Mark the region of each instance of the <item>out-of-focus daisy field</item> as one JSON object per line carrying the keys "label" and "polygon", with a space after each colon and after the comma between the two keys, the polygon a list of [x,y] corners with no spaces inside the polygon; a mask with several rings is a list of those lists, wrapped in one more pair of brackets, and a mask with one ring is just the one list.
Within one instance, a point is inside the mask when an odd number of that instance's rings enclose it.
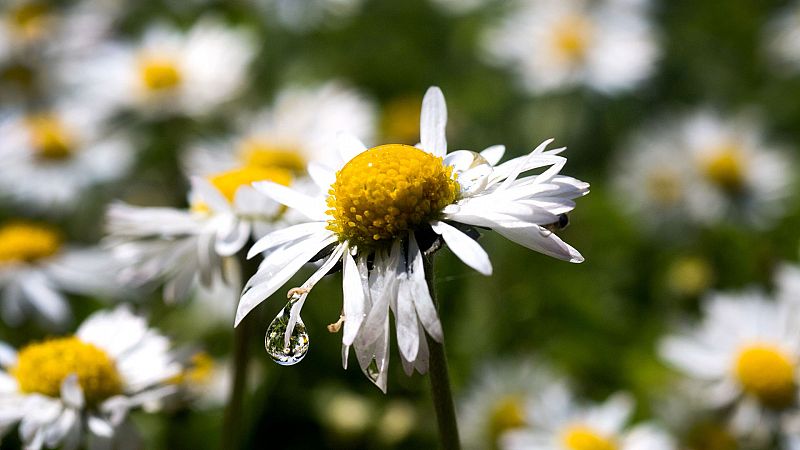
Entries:
{"label": "out-of-focus daisy field", "polygon": [[0,0],[0,448],[185,449],[438,449],[436,378],[444,343],[462,448],[494,450],[800,450],[800,2],[775,0],[715,2],[679,0],[152,0]]}

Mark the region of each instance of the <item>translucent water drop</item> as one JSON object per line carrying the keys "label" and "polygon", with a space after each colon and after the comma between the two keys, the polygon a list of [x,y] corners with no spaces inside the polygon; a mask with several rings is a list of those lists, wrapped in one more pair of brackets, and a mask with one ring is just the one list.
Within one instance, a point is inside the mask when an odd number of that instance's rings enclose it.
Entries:
{"label": "translucent water drop", "polygon": [[370,380],[371,380],[375,383],[378,379],[380,375],[380,371],[377,364],[376,360],[373,359],[366,369],[366,374]]}
{"label": "translucent water drop", "polygon": [[446,155],[444,163],[456,167],[457,179],[463,193],[471,193],[476,192],[484,188],[493,169],[492,166],[483,156],[476,152],[465,150],[459,150]]}
{"label": "translucent water drop", "polygon": [[285,335],[288,327],[292,307],[297,300],[290,300],[271,323],[266,331],[265,340],[265,348],[270,357],[277,363],[281,365],[288,366],[296,364],[304,358],[309,348],[309,338],[304,324],[299,317],[291,334],[287,346],[285,340]]}

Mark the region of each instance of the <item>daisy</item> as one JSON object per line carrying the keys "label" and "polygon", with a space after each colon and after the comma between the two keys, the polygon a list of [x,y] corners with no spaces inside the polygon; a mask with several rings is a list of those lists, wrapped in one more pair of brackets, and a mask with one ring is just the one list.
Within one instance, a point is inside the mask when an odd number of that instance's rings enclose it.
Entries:
{"label": "daisy", "polygon": [[301,3],[291,0],[261,0],[256,4],[262,11],[264,15],[270,19],[276,19],[283,26],[297,30],[305,30],[319,28],[320,26],[333,27],[341,25],[361,11],[364,0],[309,0]]}
{"label": "daisy", "polygon": [[526,409],[528,399],[548,389],[564,389],[563,384],[557,383],[553,374],[532,361],[502,361],[486,365],[480,372],[476,380],[472,383],[458,409],[459,413],[458,423],[463,431],[462,441],[466,449],[497,449],[499,445],[499,438],[507,432],[524,428],[530,424],[530,418]]}
{"label": "daisy", "polygon": [[132,145],[126,137],[118,134],[104,134],[103,130],[106,117],[82,101],[62,99],[52,107],[29,112],[17,111],[0,111],[0,158],[4,162],[0,168],[0,198],[11,200],[23,207],[39,212],[54,213],[69,211],[77,206],[83,193],[94,186],[117,179],[126,173],[132,163],[133,151]]}
{"label": "daisy", "polygon": [[549,388],[528,402],[527,408],[532,424],[524,430],[507,432],[503,437],[501,448],[511,450],[672,450],[676,447],[671,437],[654,424],[644,423],[633,426],[628,425],[634,406],[631,398],[624,394],[617,394],[610,397],[601,405],[593,406],[584,406],[575,402],[566,388]]}
{"label": "daisy", "polygon": [[0,225],[0,312],[5,324],[18,325],[24,318],[32,313],[52,324],[63,325],[71,319],[69,303],[65,294],[70,293],[114,298],[124,295],[124,291],[113,282],[113,276],[118,268],[102,250],[77,248],[64,242],[63,237],[56,229],[47,225],[24,221],[12,221]]}
{"label": "daisy", "polygon": [[513,68],[526,88],[535,94],[580,86],[610,94],[634,88],[651,74],[659,52],[653,30],[644,8],[626,1],[550,0],[518,2],[504,20],[486,33],[483,44],[487,57],[491,62]]}
{"label": "daisy", "polygon": [[787,154],[765,140],[762,126],[751,117],[745,115],[729,118],[707,111],[699,111],[680,124],[678,144],[688,152],[689,161],[693,167],[693,175],[697,181],[692,187],[691,195],[687,196],[688,206],[696,219],[702,222],[713,222],[725,218],[738,218],[757,226],[765,226],[781,216],[786,208],[786,201],[794,181],[792,162]]}
{"label": "daisy", "polygon": [[662,358],[693,381],[693,394],[709,408],[732,408],[731,425],[742,435],[762,433],[766,430],[775,430],[782,412],[797,405],[800,346],[800,338],[790,305],[784,302],[772,302],[756,291],[737,294],[715,294],[710,296],[704,305],[702,322],[697,326],[667,337],[661,342],[659,350]]}
{"label": "daisy", "polygon": [[240,118],[237,132],[229,139],[218,141],[205,141],[194,145],[187,157],[186,172],[196,175],[205,175],[222,170],[228,170],[241,166],[282,167],[297,173],[304,172],[308,161],[332,162],[336,161],[328,145],[338,132],[344,131],[367,138],[371,142],[374,129],[375,114],[373,104],[358,92],[335,82],[331,82],[312,88],[290,87],[279,93],[273,106],[256,113]]}
{"label": "daisy", "polygon": [[280,168],[242,167],[203,178],[195,177],[191,178],[190,210],[162,207],[138,207],[120,203],[111,205],[107,214],[106,231],[108,235],[105,244],[111,250],[118,261],[127,267],[117,279],[125,284],[140,285],[152,282],[164,283],[164,296],[167,301],[186,299],[199,280],[204,287],[212,287],[219,281],[225,281],[228,286],[237,286],[239,277],[238,261],[230,257],[236,255],[252,236],[259,237],[281,223],[285,216],[279,204],[256,193],[250,185],[253,181],[268,180],[288,185],[293,175],[288,171]]}
{"label": "daisy", "polygon": [[764,31],[767,52],[778,68],[790,73],[797,73],[800,69],[800,3],[795,1],[788,7],[783,9],[770,20],[767,24]]}
{"label": "daisy", "polygon": [[[561,222],[574,207],[573,199],[588,193],[588,184],[558,174],[567,161],[558,150],[545,150],[549,139],[527,155],[497,165],[505,149],[499,145],[477,153],[465,150],[446,153],[445,127],[447,114],[443,95],[438,88],[429,89],[423,100],[421,119],[421,144],[415,147],[398,144],[382,145],[368,149],[354,137],[340,136],[339,147],[343,162],[335,171],[313,163],[308,170],[321,189],[321,195],[310,196],[271,182],[254,183],[256,190],[304,215],[307,221],[269,234],[255,243],[248,256],[267,252],[257,272],[246,284],[237,310],[236,325],[254,308],[287,282],[301,267],[323,251],[322,266],[299,288],[292,290],[293,302],[286,334],[288,340],[311,288],[341,260],[343,267],[344,308],[343,351],[345,367],[350,346],[354,346],[362,371],[385,392],[388,359],[389,309],[395,313],[401,358],[406,372],[427,370],[428,355],[424,332],[441,342],[443,332],[428,288],[423,267],[423,253],[431,247],[431,241],[441,238],[461,260],[485,275],[492,274],[488,255],[469,234],[474,226],[490,228],[513,241],[547,255],[573,262],[584,261],[581,255],[546,227]],[[521,176],[527,171],[544,168],[540,175]]]}
{"label": "daisy", "polygon": [[131,439],[126,433],[130,426],[126,419],[129,410],[141,407],[152,410],[158,407],[160,400],[174,391],[176,387],[167,383],[182,370],[170,354],[170,341],[158,332],[148,328],[145,320],[132,314],[127,308],[120,307],[112,311],[97,312],[85,320],[74,335],[55,338],[29,344],[17,352],[7,345],[2,343],[0,379],[0,429],[5,435],[18,423],[20,438],[27,448],[78,448],[85,438],[90,442],[109,446]]}
{"label": "daisy", "polygon": [[146,30],[138,44],[110,43],[90,57],[73,61],[62,69],[65,84],[79,86],[100,109],[130,108],[149,115],[171,114],[204,115],[231,99],[243,89],[247,81],[247,68],[257,49],[254,37],[244,30],[231,28],[213,19],[202,19],[186,33],[161,23]]}

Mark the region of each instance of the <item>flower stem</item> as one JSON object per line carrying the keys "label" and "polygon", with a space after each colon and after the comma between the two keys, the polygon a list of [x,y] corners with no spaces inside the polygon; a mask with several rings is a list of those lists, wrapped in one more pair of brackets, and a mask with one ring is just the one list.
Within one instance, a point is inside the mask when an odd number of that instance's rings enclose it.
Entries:
{"label": "flower stem", "polygon": [[[248,316],[244,318],[234,330],[233,341],[233,356],[232,361],[233,375],[226,407],[224,412],[223,425],[220,449],[225,450],[233,450],[241,447],[241,437],[244,433],[244,426],[246,422],[243,413],[244,396],[247,385],[247,374],[250,360],[249,355],[249,345],[253,332],[253,317]],[[241,262],[234,259],[233,263],[240,264],[240,269],[248,279],[253,273],[250,269],[252,264],[245,260]],[[236,291],[235,308],[238,303],[238,297],[241,290],[243,278],[239,275],[239,280],[233,284],[238,284],[240,289]]]}
{"label": "flower stem", "polygon": [[[429,367],[429,376],[433,402],[437,420],[440,444],[443,450],[460,450],[460,444],[452,391],[450,383],[444,344],[444,339],[441,343],[436,341],[426,334],[430,354]],[[434,274],[432,256],[424,258],[424,269],[429,291],[435,305],[438,310],[438,303],[434,286]]]}

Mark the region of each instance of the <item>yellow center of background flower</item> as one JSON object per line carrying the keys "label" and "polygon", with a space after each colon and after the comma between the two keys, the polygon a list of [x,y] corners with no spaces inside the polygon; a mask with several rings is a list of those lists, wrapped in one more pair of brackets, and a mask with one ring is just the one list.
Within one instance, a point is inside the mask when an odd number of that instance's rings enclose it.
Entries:
{"label": "yellow center of background flower", "polygon": [[703,167],[705,175],[709,180],[723,190],[731,194],[735,194],[741,192],[745,185],[745,179],[744,164],[740,150],[733,146],[727,146],[715,150],[712,155],[704,161]]}
{"label": "yellow center of background flower", "polygon": [[49,227],[40,225],[19,222],[6,224],[0,227],[0,265],[24,262],[31,262],[48,257],[58,252],[61,246],[61,236],[56,231]]}
{"label": "yellow center of background flower", "polygon": [[281,146],[272,144],[268,141],[256,138],[248,138],[243,141],[240,148],[240,158],[243,165],[270,168],[281,168],[295,173],[299,173],[304,171],[306,167],[306,163],[297,149],[286,146]]}
{"label": "yellow center of background flower", "polygon": [[489,436],[491,440],[492,447],[496,447],[498,438],[507,431],[523,427],[526,425],[526,421],[525,412],[520,402],[519,397],[508,396],[503,398],[496,402],[491,412],[489,419]]}
{"label": "yellow center of background flower", "polygon": [[681,181],[678,175],[673,171],[666,169],[656,169],[648,175],[646,182],[646,189],[652,199],[657,203],[664,206],[669,206],[674,205],[680,200],[683,195]]}
{"label": "yellow center of background flower", "polygon": [[586,426],[580,425],[576,425],[568,428],[562,435],[562,442],[565,447],[571,450],[617,450],[618,446],[611,437],[607,437]]}
{"label": "yellow center of background flower", "polygon": [[29,345],[19,352],[17,364],[10,372],[16,379],[21,391],[27,393],[37,393],[52,397],[60,397],[61,384],[69,375],[76,374],[88,405],[95,404],[115,395],[122,393],[122,382],[113,360],[104,351],[93,345],[82,341],[76,337],[59,338]]}
{"label": "yellow center of background flower", "polygon": [[454,202],[460,187],[452,175],[452,168],[444,165],[442,159],[414,147],[400,144],[389,144],[372,148],[354,157],[338,173],[327,198],[328,214],[334,218],[328,221],[328,229],[336,233],[341,241],[346,241],[359,246],[388,245],[392,240],[419,225],[436,218],[444,207]]}
{"label": "yellow center of background flower", "polygon": [[161,92],[173,89],[179,86],[182,82],[183,76],[179,67],[174,59],[163,56],[142,56],[139,62],[139,72],[140,78],[144,86],[148,91],[155,92]]}
{"label": "yellow center of background flower", "polygon": [[744,391],[758,398],[764,405],[774,408],[782,408],[790,405],[794,400],[796,388],[795,375],[795,368],[792,360],[788,354],[778,347],[766,344],[747,346],[739,353],[735,365],[735,374]]}
{"label": "yellow center of background flower", "polygon": [[197,352],[191,357],[189,366],[180,373],[169,380],[170,383],[177,384],[185,384],[195,386],[202,386],[208,384],[211,380],[215,366],[213,358],[207,352]]}
{"label": "yellow center of background flower", "polygon": [[60,119],[56,116],[51,114],[39,114],[30,116],[26,120],[26,124],[32,144],[37,156],[45,159],[54,160],[65,159],[72,155],[76,146],[75,138]]}
{"label": "yellow center of background flower", "polygon": [[8,21],[11,31],[22,39],[29,40],[34,40],[40,38],[47,32],[50,15],[50,10],[44,2],[32,1],[23,3],[11,9],[8,13]]}
{"label": "yellow center of background flower", "polygon": [[233,202],[236,193],[241,186],[248,185],[257,181],[271,181],[285,186],[289,185],[292,179],[292,174],[288,171],[284,169],[275,167],[270,168],[251,166],[246,166],[211,176],[208,181],[219,190],[229,202]]}
{"label": "yellow center of background flower", "polygon": [[591,22],[585,17],[575,15],[562,18],[555,26],[553,34],[554,44],[557,54],[566,60],[574,63],[583,59],[586,55],[591,38],[592,26]]}

